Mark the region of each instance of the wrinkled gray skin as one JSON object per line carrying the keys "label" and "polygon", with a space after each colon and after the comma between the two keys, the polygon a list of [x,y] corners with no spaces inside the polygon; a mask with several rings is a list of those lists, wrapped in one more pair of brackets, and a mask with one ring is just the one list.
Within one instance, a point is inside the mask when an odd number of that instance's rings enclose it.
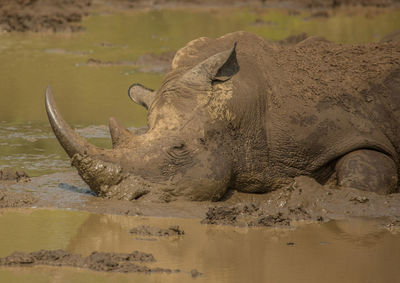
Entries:
{"label": "wrinkled gray skin", "polygon": [[[177,52],[172,64],[172,69],[158,91],[154,92],[138,84],[130,86],[129,95],[132,100],[148,109],[148,131],[143,134],[132,133],[119,124],[115,118],[110,118],[110,130],[114,148],[110,150],[101,149],[89,144],[67,125],[58,112],[49,87],[46,92],[46,107],[50,122],[57,137],[85,182],[100,196],[131,200],[141,198],[158,199],[166,201],[182,198],[193,200],[220,200],[230,188],[251,193],[268,192],[291,182],[292,178],[299,175],[312,176],[322,183],[333,181],[340,185],[384,193],[396,192],[398,180],[399,127],[400,123],[399,73],[399,48],[387,45],[382,51],[372,47],[343,47],[329,43],[321,39],[309,39],[293,47],[283,47],[269,43],[254,35],[243,32],[236,32],[217,39],[201,38],[193,41]],[[364,60],[377,60],[379,67]]]}

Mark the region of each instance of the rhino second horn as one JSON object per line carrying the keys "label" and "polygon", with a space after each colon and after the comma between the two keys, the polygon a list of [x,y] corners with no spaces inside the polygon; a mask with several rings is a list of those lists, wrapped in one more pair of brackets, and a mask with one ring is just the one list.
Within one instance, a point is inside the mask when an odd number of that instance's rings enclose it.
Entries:
{"label": "rhino second horn", "polygon": [[109,122],[109,128],[111,136],[113,148],[120,146],[125,142],[127,142],[133,138],[134,136],[131,132],[124,127],[116,118],[112,117],[110,117]]}
{"label": "rhino second horn", "polygon": [[67,153],[71,159],[77,153],[84,155],[99,156],[105,157],[109,155],[107,151],[103,149],[98,148],[93,145],[89,143],[75,132],[65,121],[60,114],[56,106],[52,92],[50,88],[51,87],[47,87],[45,97],[45,105],[48,118],[54,133],[62,146]]}

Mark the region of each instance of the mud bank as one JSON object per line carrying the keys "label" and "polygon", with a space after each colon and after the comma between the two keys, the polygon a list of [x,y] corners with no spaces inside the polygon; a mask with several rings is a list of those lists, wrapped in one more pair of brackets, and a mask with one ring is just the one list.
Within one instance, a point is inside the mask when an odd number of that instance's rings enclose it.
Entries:
{"label": "mud bank", "polygon": [[[94,12],[133,9],[202,8],[218,7],[223,8],[244,6],[262,8],[286,8],[291,10],[302,9],[332,9],[344,6],[383,7],[400,7],[400,1],[396,0],[303,0],[293,1],[271,0],[207,0],[203,1],[197,0],[94,0],[85,0],[81,1],[75,0],[3,0],[0,4],[0,31],[7,32],[15,31],[20,32],[30,31],[37,32],[50,31],[54,32],[79,31],[83,29],[80,23],[83,17]],[[325,16],[326,12],[323,13],[318,16]]]}
{"label": "mud bank", "polygon": [[28,193],[20,193],[5,191],[0,191],[0,208],[11,208],[32,207],[37,201],[37,200],[32,194]]}
{"label": "mud bank", "polygon": [[201,7],[220,6],[247,6],[270,7],[299,8],[335,8],[345,6],[383,7],[395,6],[399,4],[399,0],[295,0],[290,1],[276,0],[206,0],[204,1],[196,0],[124,0],[119,0],[115,1],[104,1],[110,5],[115,5],[115,7],[126,8],[173,8],[181,6]]}
{"label": "mud bank", "polygon": [[37,200],[32,194],[28,193],[21,193],[9,191],[4,190],[6,187],[11,186],[19,182],[22,185],[30,181],[30,177],[22,170],[18,169],[7,168],[3,168],[5,169],[0,169],[0,208],[21,207],[29,207],[33,205]]}
{"label": "mud bank", "polygon": [[397,30],[389,34],[380,40],[381,43],[387,42],[400,43],[400,30]]}
{"label": "mud bank", "polygon": [[371,192],[362,191],[350,188],[339,188],[335,185],[321,185],[314,180],[306,176],[296,177],[293,183],[289,186],[267,194],[251,196],[235,192],[223,203],[210,207],[201,223],[210,224],[225,224],[241,226],[289,227],[292,223],[300,221],[317,222],[325,222],[331,220],[337,220],[355,217],[380,218],[387,218],[387,224],[390,226],[397,226],[400,218],[400,194],[381,195]]}
{"label": "mud bank", "polygon": [[132,234],[136,235],[145,236],[166,237],[175,236],[181,236],[185,234],[183,230],[178,226],[177,225],[171,226],[167,229],[146,225],[141,225],[131,229],[129,232]]}
{"label": "mud bank", "polygon": [[93,58],[89,58],[84,64],[79,64],[79,66],[103,67],[118,66],[132,66],[136,67],[135,71],[139,72],[148,73],[167,73],[170,69],[171,63],[176,52],[174,51],[169,51],[158,54],[150,53],[141,55],[134,61],[105,61],[98,59]]}
{"label": "mud bank", "polygon": [[2,0],[0,3],[0,30],[9,32],[14,31],[24,32],[25,31],[32,31],[36,32],[49,31],[57,32],[62,31],[78,31],[83,29],[79,24],[83,16],[88,14],[89,8],[91,6],[92,0]]}
{"label": "mud bank", "polygon": [[[399,4],[399,0],[299,0],[295,1],[287,1],[293,5],[296,5],[303,8],[335,8],[343,6],[353,6],[376,7],[385,7],[394,6]],[[277,3],[284,3],[284,1],[278,0],[265,0],[261,2],[268,4]]]}
{"label": "mud bank", "polygon": [[[247,194],[234,191],[229,192],[222,201],[214,202],[193,202],[180,200],[164,203],[159,200],[148,200],[140,198],[132,201],[109,199],[105,199],[91,195],[88,190],[75,172],[62,174],[58,173],[46,176],[34,177],[30,183],[15,183],[6,186],[0,183],[0,208],[11,207],[32,207],[70,209],[102,214],[109,214],[133,216],[146,216],[202,219],[202,224],[216,224],[240,226],[287,227],[295,226],[297,222],[316,223],[357,217],[374,218],[383,218],[388,228],[400,228],[400,194],[381,195],[371,192],[362,191],[350,188],[339,188],[335,185],[321,185],[311,178],[303,176],[295,178],[293,182],[288,186],[266,194]],[[131,227],[131,234],[139,236],[182,236],[185,232],[178,227],[171,227],[164,229],[146,226]],[[42,191],[44,186],[47,190]],[[54,185],[49,186],[49,182]]]}
{"label": "mud bank", "polygon": [[20,169],[4,168],[5,169],[0,169],[0,181],[9,181],[22,182],[26,182],[30,181],[30,179],[28,175],[24,171]]}
{"label": "mud bank", "polygon": [[94,271],[111,272],[132,273],[130,272],[151,273],[159,272],[168,273],[174,273],[181,272],[179,269],[174,270],[157,267],[149,267],[142,264],[156,261],[152,254],[135,251],[129,254],[119,253],[97,252],[92,252],[89,256],[85,257],[79,254],[72,254],[62,250],[40,250],[40,251],[29,253],[19,252],[15,252],[8,256],[0,259],[0,266],[31,266],[36,265],[59,266],[57,267],[65,266],[83,268],[89,269]]}

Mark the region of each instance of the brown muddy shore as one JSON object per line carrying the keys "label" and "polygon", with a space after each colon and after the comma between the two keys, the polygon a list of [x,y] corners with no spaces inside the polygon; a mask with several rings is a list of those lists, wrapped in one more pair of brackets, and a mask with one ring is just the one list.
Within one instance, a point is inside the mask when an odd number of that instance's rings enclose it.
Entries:
{"label": "brown muddy shore", "polygon": [[[225,8],[230,7],[283,8],[295,11],[298,9],[306,9],[319,10],[332,9],[345,6],[351,6],[374,7],[380,8],[385,7],[400,7],[400,0],[295,0],[290,1],[274,0],[206,0],[202,1],[198,0],[0,0],[0,31],[5,32],[24,32],[28,31],[39,32],[49,31],[56,32],[71,32],[84,30],[80,24],[84,16],[101,11],[105,11],[137,9],[173,9],[181,7],[186,8]],[[318,11],[317,16],[324,16],[329,15],[326,11]]]}
{"label": "brown muddy shore", "polygon": [[40,265],[57,266],[65,266],[82,268],[86,268],[95,271],[129,273],[129,272],[152,273],[156,272],[161,273],[177,273],[182,271],[178,269],[174,270],[157,267],[152,268],[142,264],[157,261],[152,254],[137,251],[127,254],[116,253],[94,252],[85,258],[79,254],[72,254],[62,250],[40,250],[40,251],[29,253],[19,252],[15,252],[8,256],[0,259],[0,266],[8,266],[8,267],[21,265],[28,266]]}
{"label": "brown muddy shore", "polygon": [[[54,174],[31,178],[31,181],[0,181],[0,208],[33,207],[80,210],[103,214],[135,215],[161,217],[196,218],[204,224],[219,224],[246,227],[252,226],[273,227],[291,227],[293,223],[301,222],[314,223],[351,218],[384,218],[387,228],[400,227],[400,194],[380,195],[372,192],[362,191],[350,188],[340,188],[332,184],[321,185],[311,178],[304,176],[296,177],[290,185],[266,194],[246,194],[231,190],[220,202],[194,202],[181,200],[168,202],[143,200],[139,199],[130,201],[110,199],[104,199],[87,193],[77,192],[69,192],[80,200],[72,199],[71,201],[61,200],[70,197],[64,195],[63,190],[55,189],[52,196],[46,197],[37,193],[37,187],[46,186],[50,180],[61,178],[68,182],[79,182],[79,176],[72,171],[61,175]],[[170,227],[170,230],[154,231],[147,227],[139,227],[131,233],[142,234],[183,234],[184,232],[175,227]]]}
{"label": "brown muddy shore", "polygon": [[83,29],[79,24],[81,21],[83,16],[90,14],[88,9],[91,5],[92,0],[0,0],[0,31],[5,31],[7,32],[14,31],[22,32],[29,31],[39,32],[48,31],[58,32],[63,31],[78,31]]}

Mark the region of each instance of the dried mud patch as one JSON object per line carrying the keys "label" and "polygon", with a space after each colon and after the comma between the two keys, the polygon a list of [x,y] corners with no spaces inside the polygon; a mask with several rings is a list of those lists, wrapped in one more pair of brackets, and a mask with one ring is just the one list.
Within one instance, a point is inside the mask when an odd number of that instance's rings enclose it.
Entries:
{"label": "dried mud patch", "polygon": [[170,227],[166,229],[147,225],[141,225],[131,229],[129,232],[132,234],[140,236],[166,237],[175,236],[182,236],[186,233],[179,226],[175,225]]}
{"label": "dried mud patch", "polygon": [[20,169],[4,168],[2,169],[0,169],[0,181],[9,181],[22,182],[26,182],[30,181],[30,178],[27,173]]}
{"label": "dried mud patch", "polygon": [[9,191],[4,188],[8,187],[18,183],[18,184],[22,184],[30,182],[30,178],[24,171],[20,169],[5,168],[0,170],[0,182],[2,186],[0,188],[0,208],[13,208],[28,207],[33,205],[38,200],[30,193],[24,193]]}
{"label": "dried mud patch", "polygon": [[395,233],[400,233],[400,216],[396,217],[393,217],[389,218],[389,220],[385,223],[384,227],[390,231],[390,232]]}
{"label": "dried mud patch", "polygon": [[140,56],[134,61],[125,60],[123,61],[105,61],[98,59],[93,58],[89,58],[86,62],[82,64],[78,64],[78,66],[102,67],[119,66],[132,66],[136,67],[134,71],[136,72],[153,73],[167,73],[171,67],[171,63],[176,52],[174,51],[168,51],[160,54],[156,54],[152,53],[144,54]]}
{"label": "dried mud patch", "polygon": [[6,191],[0,191],[0,208],[15,208],[30,207],[37,202],[37,199],[30,193],[21,193]]}
{"label": "dried mud patch", "polygon": [[272,0],[265,0],[261,1],[268,5],[276,5],[279,3],[293,6],[301,8],[317,9],[320,8],[332,8],[353,6],[374,7],[387,7],[394,6],[399,4],[397,0],[298,0],[294,1]]}
{"label": "dried mud patch", "polygon": [[215,7],[221,7],[219,8],[237,6],[274,7],[299,8],[317,9],[322,8],[335,8],[345,6],[383,7],[390,7],[398,4],[398,1],[394,0],[295,0],[246,0],[202,0],[204,1],[196,0],[112,0],[106,0],[107,5],[119,9],[132,9],[151,8],[156,9],[165,8],[188,7],[200,8]]}
{"label": "dried mud patch", "polygon": [[[85,0],[2,0],[0,3],[0,31],[10,32],[14,31],[21,32],[31,31],[35,32],[52,31],[52,32],[79,31],[84,30],[80,23],[84,16],[88,15],[93,11],[97,12],[103,10],[109,12],[113,10],[140,9],[164,9],[187,8],[226,8],[246,6],[266,8],[273,7],[293,9],[331,9],[344,6],[380,7],[398,7],[400,4],[398,0],[305,0],[293,1],[271,0],[208,0],[204,1],[194,0],[107,0],[100,1]],[[312,17],[324,17],[329,16],[326,11],[316,11]],[[260,24],[264,25],[269,23],[255,22],[256,25]],[[96,5],[91,5],[95,2]]]}
{"label": "dried mud patch", "polygon": [[177,269],[173,270],[157,267],[149,267],[142,264],[156,261],[152,254],[135,251],[131,253],[120,253],[98,252],[92,252],[89,256],[85,257],[79,254],[75,254],[69,253],[63,250],[40,250],[40,251],[29,253],[19,252],[15,252],[8,256],[0,259],[0,266],[33,266],[37,265],[56,266],[65,266],[83,268],[89,269],[95,271],[128,273],[132,272],[149,273],[159,272],[166,273],[176,273],[181,271]]}
{"label": "dried mud patch", "polygon": [[[382,195],[350,188],[339,188],[334,185],[321,185],[311,178],[303,176],[295,178],[293,182],[288,186],[266,194],[249,194],[233,191],[229,198],[219,202],[198,202],[179,200],[164,203],[157,200],[139,199],[130,201],[111,199],[105,199],[60,188],[57,184],[74,180],[82,182],[75,172],[60,174],[54,174],[47,176],[34,177],[31,182],[25,183],[14,182],[0,190],[0,208],[13,207],[29,207],[33,205],[38,207],[70,209],[100,213],[133,216],[144,216],[186,218],[195,218],[202,219],[202,224],[209,224],[243,226],[288,227],[295,226],[297,222],[321,222],[355,217],[378,218],[385,218],[386,228],[396,230],[400,225],[400,194]],[[131,233],[138,237],[144,236],[153,237],[171,236],[173,237],[182,236],[184,232],[178,227],[165,227],[139,226],[132,227]],[[35,197],[43,186],[47,188],[50,180],[54,185],[51,196],[46,197],[47,191],[43,192],[40,198]],[[21,192],[9,191],[7,187],[14,190],[31,192]],[[59,198],[65,199],[60,203]]]}
{"label": "dried mud patch", "polygon": [[382,217],[387,218],[387,224],[388,228],[395,228],[400,226],[400,194],[380,195],[370,192],[362,191],[350,188],[338,188],[337,186],[329,185],[322,186],[309,177],[302,176],[294,179],[294,182],[290,186],[264,195],[246,196],[242,194],[236,193],[230,199],[223,203],[210,207],[202,221],[205,224],[219,224],[244,226],[288,227],[299,221],[320,222],[355,217],[377,218]]}
{"label": "dried mud patch", "polygon": [[83,16],[88,14],[89,8],[91,6],[92,0],[2,0],[0,3],[0,30],[9,32],[14,31],[22,32],[29,31],[39,32],[46,31],[51,31],[55,32],[64,31],[79,31],[83,29],[79,24],[81,21]]}

